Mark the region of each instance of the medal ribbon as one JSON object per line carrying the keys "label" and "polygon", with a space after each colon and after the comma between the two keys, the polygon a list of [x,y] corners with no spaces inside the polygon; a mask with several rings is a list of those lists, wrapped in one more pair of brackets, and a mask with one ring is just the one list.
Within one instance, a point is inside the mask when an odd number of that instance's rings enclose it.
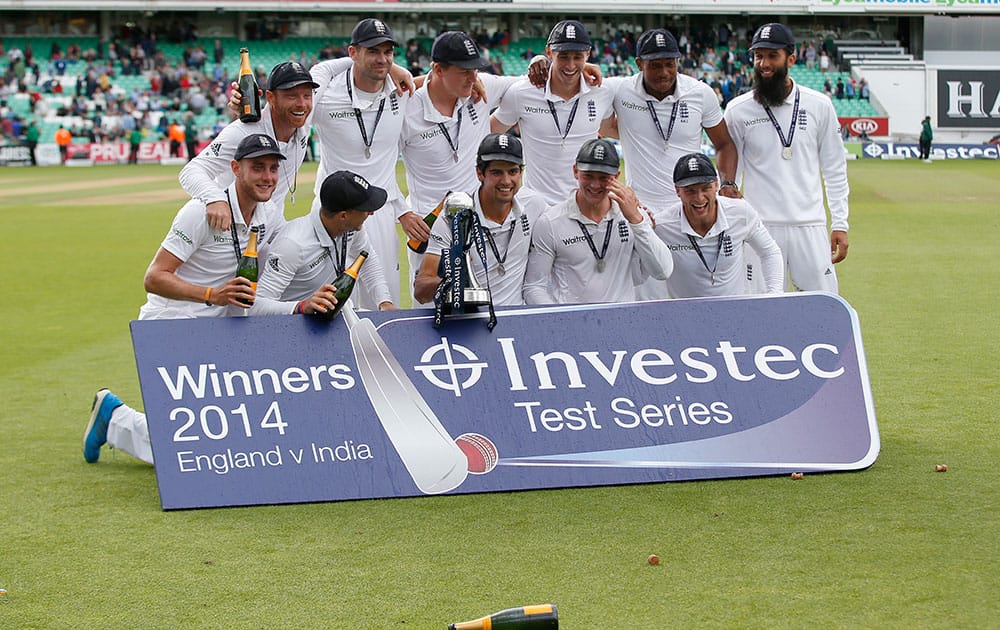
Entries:
{"label": "medal ribbon", "polygon": [[796,88],[790,127],[787,140],[770,107],[766,103],[763,107],[777,132],[781,145],[786,149],[791,147],[794,134],[797,124],[800,100],[800,91]]}
{"label": "medal ribbon", "polygon": [[460,140],[460,132],[462,121],[462,108],[460,107],[457,112],[456,116],[457,120],[456,127],[455,141],[453,142],[452,138],[444,122],[437,123],[442,133],[446,139],[451,149],[456,160],[458,159],[458,143]]}
{"label": "medal ribbon", "polygon": [[650,114],[660,136],[663,140],[666,146],[669,146],[669,141],[674,127],[678,112],[679,101],[675,101],[672,107],[670,119],[668,126],[667,133],[664,134],[662,126],[658,116],[656,112],[653,100],[647,100],[647,104]]}
{"label": "medal ribbon", "polygon": [[[385,97],[383,96],[380,102],[374,123],[371,138],[368,137],[364,121],[363,121],[361,109],[355,106],[353,108],[366,151],[366,157],[370,157],[371,148],[378,125],[383,113],[385,104]],[[347,91],[353,105],[352,73],[347,71]]]}
{"label": "medal ribbon", "polygon": [[579,103],[579,97],[574,102],[568,118],[565,130],[561,128],[556,110],[556,107],[554,102],[548,99],[546,101],[548,105],[556,127],[557,133],[561,134],[561,140],[565,140],[573,124]]}
{"label": "medal ribbon", "polygon": [[517,223],[516,219],[512,219],[510,228],[508,232],[508,237],[506,246],[502,258],[501,256],[495,240],[490,229],[484,229],[483,231],[496,260],[501,265],[505,264],[509,252],[509,248],[513,238],[513,234]]}
{"label": "medal ribbon", "polygon": [[594,256],[598,263],[602,262],[607,252],[609,246],[613,219],[608,219],[605,236],[601,252],[598,254],[595,244],[585,225],[581,221],[574,219],[578,224]]}
{"label": "medal ribbon", "polygon": [[714,266],[710,269],[707,264],[705,257],[697,241],[692,235],[688,234],[688,238],[691,244],[697,253],[706,270],[710,275],[713,286],[715,283],[715,275],[719,260],[722,255],[722,246],[725,235],[725,231],[724,231],[718,235],[718,248],[717,255]]}

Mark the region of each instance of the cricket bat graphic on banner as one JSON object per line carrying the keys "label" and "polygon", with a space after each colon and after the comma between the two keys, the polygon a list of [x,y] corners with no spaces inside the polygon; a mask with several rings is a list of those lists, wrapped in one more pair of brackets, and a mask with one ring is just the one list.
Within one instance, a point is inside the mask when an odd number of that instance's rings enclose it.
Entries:
{"label": "cricket bat graphic on banner", "polygon": [[382,426],[418,489],[425,494],[437,494],[447,492],[461,485],[468,473],[468,459],[439,421],[378,333],[370,319],[358,317],[349,302],[342,310],[363,385]]}

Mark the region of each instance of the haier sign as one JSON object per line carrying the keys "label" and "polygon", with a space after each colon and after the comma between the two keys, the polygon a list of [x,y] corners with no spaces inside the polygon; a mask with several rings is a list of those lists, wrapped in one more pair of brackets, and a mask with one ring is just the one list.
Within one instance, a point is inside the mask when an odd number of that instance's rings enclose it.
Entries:
{"label": "haier sign", "polygon": [[971,71],[963,70],[938,70],[937,77],[938,128],[1000,128],[1000,71],[994,70]]}

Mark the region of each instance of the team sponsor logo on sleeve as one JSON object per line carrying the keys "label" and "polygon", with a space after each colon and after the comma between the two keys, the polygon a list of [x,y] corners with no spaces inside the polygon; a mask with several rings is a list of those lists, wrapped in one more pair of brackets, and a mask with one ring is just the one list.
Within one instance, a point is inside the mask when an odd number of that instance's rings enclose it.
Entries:
{"label": "team sponsor logo on sleeve", "polygon": [[192,239],[181,230],[177,228],[173,228],[172,233],[186,243],[192,246],[193,242]]}
{"label": "team sponsor logo on sleeve", "polygon": [[268,259],[267,264],[274,272],[279,271],[280,267],[280,257],[271,255]]}
{"label": "team sponsor logo on sleeve", "polygon": [[222,146],[223,143],[217,142],[210,145],[210,149],[214,156],[219,157]]}

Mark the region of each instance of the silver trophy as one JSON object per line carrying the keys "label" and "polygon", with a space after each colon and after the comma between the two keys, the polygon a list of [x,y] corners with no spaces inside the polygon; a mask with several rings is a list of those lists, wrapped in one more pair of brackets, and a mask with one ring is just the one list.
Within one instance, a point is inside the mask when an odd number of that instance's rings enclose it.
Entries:
{"label": "silver trophy", "polygon": [[453,192],[446,198],[444,210],[451,222],[459,221],[459,233],[462,240],[462,249],[466,268],[462,275],[462,281],[465,286],[463,293],[464,304],[471,306],[486,305],[491,303],[490,290],[479,285],[472,270],[472,253],[476,248],[475,242],[474,203],[470,195],[463,192]]}

